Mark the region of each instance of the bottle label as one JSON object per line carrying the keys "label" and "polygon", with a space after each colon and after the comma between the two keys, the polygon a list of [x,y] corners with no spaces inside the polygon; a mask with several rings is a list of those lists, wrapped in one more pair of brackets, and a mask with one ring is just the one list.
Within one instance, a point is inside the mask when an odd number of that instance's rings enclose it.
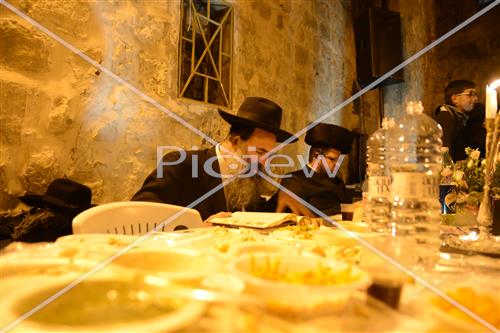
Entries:
{"label": "bottle label", "polygon": [[368,192],[370,197],[384,197],[388,198],[390,197],[390,193],[391,179],[389,176],[370,176],[368,179]]}
{"label": "bottle label", "polygon": [[391,188],[391,197],[420,198],[424,200],[431,198],[439,198],[439,178],[435,176],[432,176],[420,173],[401,173],[393,173]]}

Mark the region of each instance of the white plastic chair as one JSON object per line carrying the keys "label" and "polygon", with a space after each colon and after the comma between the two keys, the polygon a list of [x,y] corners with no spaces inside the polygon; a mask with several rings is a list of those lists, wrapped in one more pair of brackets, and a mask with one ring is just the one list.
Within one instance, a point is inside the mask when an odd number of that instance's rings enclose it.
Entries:
{"label": "white plastic chair", "polygon": [[[74,234],[93,233],[123,234],[128,235],[138,235],[145,234],[161,224],[165,222],[163,226],[158,228],[157,231],[171,231],[183,229],[201,227],[205,226],[198,211],[175,205],[161,203],[134,201],[127,202],[116,202],[100,205],[86,210],[74,217],[72,224]],[[179,214],[172,221],[164,222],[176,214]]]}

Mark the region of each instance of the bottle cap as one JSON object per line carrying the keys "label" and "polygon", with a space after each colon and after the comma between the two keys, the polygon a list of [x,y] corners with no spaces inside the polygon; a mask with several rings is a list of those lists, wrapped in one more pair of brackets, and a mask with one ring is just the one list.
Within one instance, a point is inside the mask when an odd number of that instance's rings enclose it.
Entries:
{"label": "bottle cap", "polygon": [[387,129],[388,129],[394,126],[395,125],[395,121],[394,118],[390,117],[384,117],[382,121],[382,128]]}
{"label": "bottle cap", "polygon": [[411,101],[407,104],[406,111],[409,114],[422,114],[424,109],[421,101]]}

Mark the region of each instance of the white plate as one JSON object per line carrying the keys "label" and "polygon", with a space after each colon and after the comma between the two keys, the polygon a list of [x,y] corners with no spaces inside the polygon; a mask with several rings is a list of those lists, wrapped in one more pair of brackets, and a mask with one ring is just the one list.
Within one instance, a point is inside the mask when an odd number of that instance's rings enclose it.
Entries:
{"label": "white plate", "polygon": [[305,245],[328,245],[351,246],[362,245],[356,238],[361,238],[368,241],[378,237],[383,237],[384,235],[376,233],[368,233],[348,232],[323,226],[318,229],[309,231],[310,238],[303,238],[301,234],[297,235],[292,230],[285,228],[276,230],[271,234],[274,238],[283,240],[292,241],[297,243],[301,243]]}
{"label": "white plate", "polygon": [[134,249],[125,253],[113,261],[111,265],[131,270],[145,274],[156,275],[173,281],[180,282],[196,283],[201,281],[205,276],[218,272],[222,267],[222,263],[215,257],[190,249],[171,248],[159,249],[154,248],[150,249],[145,248],[143,249]]}
{"label": "white plate", "polygon": [[[204,312],[206,305],[198,301],[175,299],[171,300],[159,299],[155,296],[160,287],[139,281],[129,280],[119,276],[113,275],[106,277],[102,276],[89,278],[48,304],[39,311],[13,327],[13,331],[26,332],[40,331],[51,332],[61,331],[72,332],[120,331],[134,332],[163,332],[177,330],[194,322]],[[2,299],[3,328],[10,328],[6,326],[68,285],[72,280],[59,278],[43,279],[34,276],[31,280],[23,280],[24,286],[14,293],[10,293]]]}
{"label": "white plate", "polygon": [[252,255],[258,253],[274,254],[287,253],[293,252],[294,254],[298,254],[298,249],[290,244],[275,242],[245,242],[236,245],[230,250],[231,254],[235,256],[248,255]]}
{"label": "white plate", "polygon": [[174,232],[166,233],[161,232],[152,234],[143,240],[139,245],[139,247],[157,247],[161,248],[168,247],[187,247],[195,249],[206,248],[212,243],[212,236],[208,230],[204,230],[204,228],[200,228],[196,229],[191,229]]}
{"label": "white plate", "polygon": [[12,276],[48,275],[49,276],[61,276],[73,272],[77,272],[82,274],[90,270],[96,266],[99,262],[90,260],[80,259],[60,258],[56,257],[38,258],[21,258],[13,256],[9,258],[1,258],[0,263],[1,275],[2,279]]}
{"label": "white plate", "polygon": [[67,246],[89,246],[98,244],[99,245],[106,245],[120,247],[124,247],[130,244],[137,239],[138,236],[132,235],[126,235],[104,234],[74,234],[60,237],[56,240],[55,244],[62,247]]}

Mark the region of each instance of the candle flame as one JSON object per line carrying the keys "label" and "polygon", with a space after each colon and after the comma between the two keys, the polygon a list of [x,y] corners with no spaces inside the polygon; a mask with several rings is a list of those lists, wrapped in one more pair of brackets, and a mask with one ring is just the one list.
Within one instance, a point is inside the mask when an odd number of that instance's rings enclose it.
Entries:
{"label": "candle flame", "polygon": [[488,119],[495,119],[497,115],[498,111],[497,100],[497,91],[495,90],[499,85],[500,87],[500,79],[499,79],[486,86],[486,94],[485,113],[485,117]]}
{"label": "candle flame", "polygon": [[495,81],[491,83],[490,83],[489,87],[493,89],[497,89],[500,85],[500,79],[499,79]]}

